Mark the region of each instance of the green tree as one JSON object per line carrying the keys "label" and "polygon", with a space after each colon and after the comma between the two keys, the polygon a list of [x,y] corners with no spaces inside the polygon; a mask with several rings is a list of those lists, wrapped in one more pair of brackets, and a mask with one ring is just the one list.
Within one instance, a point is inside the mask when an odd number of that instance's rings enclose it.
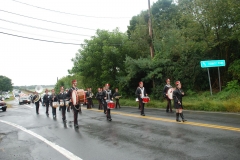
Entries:
{"label": "green tree", "polygon": [[12,84],[12,80],[9,78],[5,76],[0,75],[0,91],[12,91],[13,87]]}

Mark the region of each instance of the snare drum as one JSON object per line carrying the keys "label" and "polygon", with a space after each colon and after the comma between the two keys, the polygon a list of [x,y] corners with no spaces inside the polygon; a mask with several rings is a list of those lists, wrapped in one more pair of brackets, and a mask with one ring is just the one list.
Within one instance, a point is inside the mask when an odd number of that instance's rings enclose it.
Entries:
{"label": "snare drum", "polygon": [[115,109],[115,103],[113,101],[109,101],[107,104],[107,108],[110,109]]}
{"label": "snare drum", "polygon": [[150,100],[150,98],[148,97],[143,97],[142,100],[143,103],[148,103]]}
{"label": "snare drum", "polygon": [[60,106],[64,106],[64,102],[61,100],[60,102]]}
{"label": "snare drum", "polygon": [[57,108],[59,105],[59,103],[57,102],[52,102],[52,104],[53,108]]}
{"label": "snare drum", "polygon": [[69,105],[69,101],[65,101],[65,106],[68,107]]}

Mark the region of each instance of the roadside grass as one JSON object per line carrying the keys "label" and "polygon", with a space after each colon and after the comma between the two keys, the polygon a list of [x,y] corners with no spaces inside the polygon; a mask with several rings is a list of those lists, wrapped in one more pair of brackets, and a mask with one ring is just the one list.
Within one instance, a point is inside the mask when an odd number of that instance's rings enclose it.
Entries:
{"label": "roadside grass", "polygon": [[[191,95],[186,95],[183,99],[183,105],[184,109],[189,110],[208,111],[225,112],[229,112],[240,113],[240,98],[239,93],[225,92],[223,92],[215,93],[211,96],[209,92],[202,92],[202,93]],[[153,99],[149,100],[151,101],[144,106],[147,108],[160,108],[165,109],[166,107],[167,101],[162,98],[158,99],[160,100]],[[136,102],[135,98],[124,98],[120,99],[120,105],[123,106],[127,106],[138,107],[139,103],[137,102]],[[173,99],[172,102],[172,106],[174,109],[173,104]],[[99,103],[96,100],[95,103]]]}

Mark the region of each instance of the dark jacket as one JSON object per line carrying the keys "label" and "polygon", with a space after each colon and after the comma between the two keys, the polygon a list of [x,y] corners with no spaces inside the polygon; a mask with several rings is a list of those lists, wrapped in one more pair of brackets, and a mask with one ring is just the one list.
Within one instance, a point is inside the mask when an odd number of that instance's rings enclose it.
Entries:
{"label": "dark jacket", "polygon": [[108,89],[108,90],[103,91],[103,97],[107,99],[104,100],[108,101],[106,100],[112,100],[113,97],[112,94],[111,90]]}
{"label": "dark jacket", "polygon": [[115,96],[120,96],[119,92],[115,92],[113,95],[113,98],[117,97]]}
{"label": "dark jacket", "polygon": [[[182,101],[182,97],[185,95],[181,94],[184,92],[180,89],[176,88],[173,92],[174,107],[174,108],[179,109],[179,108],[183,108]],[[181,104],[178,103],[179,101],[180,103]]]}
{"label": "dark jacket", "polygon": [[65,106],[65,101],[69,99],[67,94],[64,92],[63,93],[59,93],[58,96],[58,100],[60,104],[60,101],[63,101]]}
{"label": "dark jacket", "polygon": [[[139,100],[141,98],[140,94],[142,94],[141,89],[140,87],[138,87],[135,92],[135,94]],[[143,87],[142,87],[144,90],[143,94],[144,92],[144,96],[142,97],[145,97],[147,93],[146,94],[146,89]]]}
{"label": "dark jacket", "polygon": [[48,104],[49,104],[50,100],[50,95],[49,94],[45,94],[43,97],[43,103]]}
{"label": "dark jacket", "polygon": [[171,89],[172,87],[173,86],[169,85],[166,84],[163,89],[163,92],[162,93],[164,98],[168,97],[166,95],[170,87]]}
{"label": "dark jacket", "polygon": [[[41,96],[40,99],[37,102],[35,102],[35,104],[39,104],[40,101],[42,103],[42,99],[41,99]],[[34,100],[37,98],[37,95],[35,95],[33,96],[33,100],[32,100],[34,102]],[[40,96],[40,95],[39,95]]]}
{"label": "dark jacket", "polygon": [[50,104],[52,107],[52,102],[57,102],[58,100],[58,98],[56,94],[54,93],[53,95],[52,93],[49,99]]}

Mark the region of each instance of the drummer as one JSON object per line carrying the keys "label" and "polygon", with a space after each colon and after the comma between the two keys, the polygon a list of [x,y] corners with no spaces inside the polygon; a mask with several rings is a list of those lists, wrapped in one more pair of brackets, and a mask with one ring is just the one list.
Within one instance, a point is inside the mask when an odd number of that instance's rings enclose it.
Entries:
{"label": "drummer", "polygon": [[163,95],[164,97],[167,101],[166,111],[168,114],[170,109],[170,113],[173,113],[172,109],[171,100],[171,98],[170,100],[167,93],[170,88],[172,88],[172,86],[170,84],[170,79],[168,79],[170,78],[166,79],[166,84],[163,89]]}
{"label": "drummer", "polygon": [[[81,108],[80,104],[73,105],[73,102],[72,102],[68,105],[71,105],[74,113],[74,126],[75,128],[79,128],[78,123],[78,113],[81,113]],[[67,97],[72,97],[72,94],[73,90],[77,90],[76,91],[78,90],[77,85],[77,80],[72,80],[72,88],[70,88],[67,94]]]}
{"label": "drummer", "polygon": [[106,116],[108,121],[112,121],[110,111],[111,110],[107,108],[107,103],[113,100],[113,98],[110,88],[109,90],[110,85],[109,84],[105,84],[105,90],[103,91],[104,101],[104,109],[106,112]]}
{"label": "drummer", "polygon": [[63,86],[60,88],[60,92],[58,96],[59,103],[62,102],[63,103],[61,107],[62,115],[62,119],[64,123],[67,122],[66,117],[66,105],[67,95],[64,91],[64,87]]}
{"label": "drummer", "polygon": [[56,94],[54,89],[52,89],[51,92],[50,101],[50,105],[52,108],[53,119],[54,118],[56,118],[56,109],[53,104],[53,102],[58,102],[58,98]]}
{"label": "drummer", "polygon": [[116,110],[118,105],[120,109],[121,107],[120,106],[119,99],[120,95],[118,91],[118,88],[115,88],[115,93],[113,94],[113,98],[115,98],[116,102],[115,106],[116,104]]}
{"label": "drummer", "polygon": [[145,116],[144,109],[144,104],[142,98],[146,96],[148,96],[148,93],[147,95],[146,90],[143,86],[143,82],[141,81],[139,83],[139,87],[136,89],[135,93],[139,101],[141,111],[141,115],[144,116]]}

